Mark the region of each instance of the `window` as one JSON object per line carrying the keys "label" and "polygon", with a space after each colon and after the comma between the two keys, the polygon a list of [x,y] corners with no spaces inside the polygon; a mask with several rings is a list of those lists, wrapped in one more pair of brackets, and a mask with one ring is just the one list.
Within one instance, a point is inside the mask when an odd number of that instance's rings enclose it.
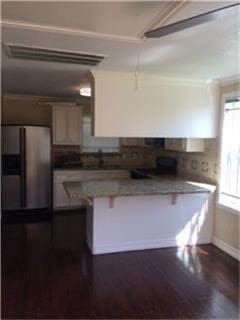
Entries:
{"label": "window", "polygon": [[90,117],[85,116],[82,121],[83,135],[83,142],[81,150],[84,153],[95,153],[99,152],[100,148],[103,153],[118,153],[119,151],[119,139],[117,138],[96,138],[91,135],[91,121]]}
{"label": "window", "polygon": [[230,208],[240,211],[240,97],[236,97],[234,98],[225,100],[223,115],[222,139],[221,154],[221,173],[220,178],[219,199],[219,203]]}

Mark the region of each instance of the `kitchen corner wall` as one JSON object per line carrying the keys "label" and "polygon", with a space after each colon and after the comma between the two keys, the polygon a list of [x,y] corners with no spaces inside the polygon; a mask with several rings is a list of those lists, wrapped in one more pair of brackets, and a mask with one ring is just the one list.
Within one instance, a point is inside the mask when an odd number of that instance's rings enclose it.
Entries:
{"label": "kitchen corner wall", "polygon": [[194,153],[183,155],[178,155],[178,170],[179,174],[184,175],[190,175],[197,178],[201,178],[211,183],[217,183],[219,167],[218,158],[217,148],[218,142],[216,139],[205,140],[205,153]]}
{"label": "kitchen corner wall", "polygon": [[157,156],[167,155],[176,158],[178,163],[178,173],[183,176],[188,176],[194,179],[199,180],[203,180],[210,183],[217,183],[219,166],[218,159],[218,139],[205,139],[205,152],[201,153],[197,153],[168,151],[164,151],[164,152],[160,150],[157,152]]}
{"label": "kitchen corner wall", "polygon": [[[193,178],[203,180],[210,183],[218,183],[220,159],[220,146],[219,133],[218,138],[205,140],[205,153],[199,153],[167,152],[167,155],[173,155],[178,161],[178,173]],[[215,210],[214,233],[214,243],[222,249],[229,252],[234,252],[235,256],[240,254],[240,214],[234,213],[229,210],[220,207],[216,204]],[[220,103],[222,100],[222,95],[227,93],[240,92],[240,81],[230,85],[220,87]],[[161,150],[157,154],[162,155]],[[219,103],[219,108],[221,107]]]}

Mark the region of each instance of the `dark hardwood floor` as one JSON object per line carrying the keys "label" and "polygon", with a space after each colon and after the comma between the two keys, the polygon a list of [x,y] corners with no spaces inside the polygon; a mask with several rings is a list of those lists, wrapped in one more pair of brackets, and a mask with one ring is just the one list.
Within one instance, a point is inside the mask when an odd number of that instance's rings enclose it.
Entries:
{"label": "dark hardwood floor", "polygon": [[93,256],[88,251],[85,241],[85,214],[67,214],[55,216],[53,220],[36,223],[2,224],[2,318],[42,319],[63,318],[99,318],[105,319],[124,318],[172,319],[179,318],[185,319],[220,318],[238,318],[239,306],[239,264],[232,258],[211,245],[180,249],[172,248]]}

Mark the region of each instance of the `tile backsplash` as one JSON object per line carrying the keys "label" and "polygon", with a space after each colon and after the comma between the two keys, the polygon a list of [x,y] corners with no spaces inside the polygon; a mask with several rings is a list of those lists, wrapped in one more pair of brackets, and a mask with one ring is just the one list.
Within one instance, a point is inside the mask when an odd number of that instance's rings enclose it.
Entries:
{"label": "tile backsplash", "polygon": [[[185,175],[198,178],[204,178],[209,181],[216,183],[218,179],[219,164],[218,159],[218,139],[206,139],[205,142],[205,152],[199,153],[191,153],[170,151],[166,151],[167,155],[176,158],[178,162],[178,173],[181,175]],[[157,154],[162,155],[162,151],[158,151]]]}
{"label": "tile backsplash", "polygon": [[[141,146],[132,146],[130,147],[122,146],[119,153],[103,153],[101,157],[102,157],[103,163],[104,166],[115,167],[153,167],[155,164],[155,151],[153,148],[149,148]],[[60,165],[64,163],[69,162],[77,164],[80,163],[84,166],[98,166],[100,159],[100,155],[96,153],[80,153],[80,148],[77,146],[58,146],[54,145],[53,148],[53,157],[55,165]]]}
{"label": "tile backsplash", "polygon": [[[107,167],[119,167],[123,168],[136,167],[155,167],[155,160],[157,156],[170,156],[176,158],[178,162],[178,173],[181,175],[185,175],[197,178],[205,179],[214,183],[216,183],[218,179],[219,164],[218,161],[218,143],[217,139],[209,139],[205,141],[205,152],[201,153],[192,153],[169,151],[141,146],[122,146],[119,153],[106,154],[102,154],[103,165]],[[66,162],[69,162],[77,164],[81,163],[84,166],[94,167],[99,165],[99,154],[90,153],[88,154],[80,154],[80,147],[76,146],[53,146],[53,154],[55,165],[60,165]]]}

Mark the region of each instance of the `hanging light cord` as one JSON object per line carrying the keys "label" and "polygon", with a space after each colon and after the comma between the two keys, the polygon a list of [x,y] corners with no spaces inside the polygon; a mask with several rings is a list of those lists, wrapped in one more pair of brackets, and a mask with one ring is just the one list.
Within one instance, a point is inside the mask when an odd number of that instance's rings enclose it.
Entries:
{"label": "hanging light cord", "polygon": [[135,76],[135,91],[139,90],[138,89],[138,73],[140,68],[141,62],[141,57],[143,53],[145,46],[146,39],[142,40],[144,41],[143,44],[140,49],[137,57],[137,62],[136,64],[134,76]]}

